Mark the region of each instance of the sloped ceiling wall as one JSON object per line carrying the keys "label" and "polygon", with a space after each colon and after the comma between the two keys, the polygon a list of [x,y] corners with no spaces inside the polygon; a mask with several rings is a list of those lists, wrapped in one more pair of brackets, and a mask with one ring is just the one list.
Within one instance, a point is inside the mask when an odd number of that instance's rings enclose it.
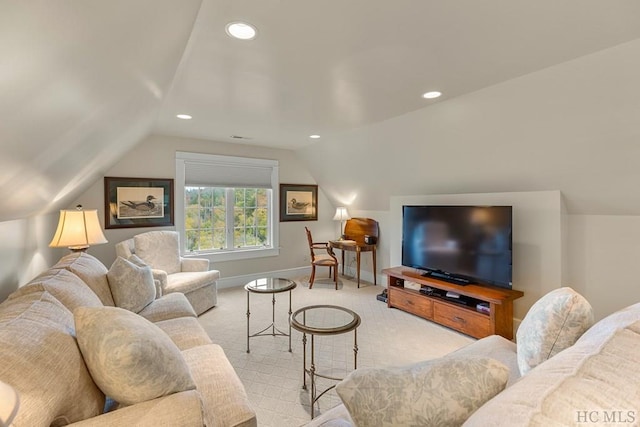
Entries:
{"label": "sloped ceiling wall", "polygon": [[0,18],[0,143],[2,150],[0,162],[0,222],[30,216],[62,207],[97,179],[126,152],[148,134],[162,98],[168,89],[185,50],[202,0],[172,0],[96,1],[15,1],[2,3]]}
{"label": "sloped ceiling wall", "polygon": [[[570,213],[640,214],[640,198],[633,197],[640,172],[634,165],[638,154],[640,99],[640,48],[637,40],[466,95],[446,100],[404,115],[355,130],[323,135],[320,141],[297,152],[334,203],[364,210],[386,210],[391,195],[541,190],[558,189],[565,195]],[[92,1],[4,2],[0,9],[0,190],[0,223],[66,207],[149,133],[183,58],[188,57],[191,35],[203,0]]]}
{"label": "sloped ceiling wall", "polygon": [[640,215],[640,199],[638,195],[640,144],[640,39],[622,45],[565,63],[358,130],[329,137],[298,152],[330,199],[340,205],[346,204],[358,209],[387,210],[390,196],[398,195],[545,190],[561,190],[570,213]]}

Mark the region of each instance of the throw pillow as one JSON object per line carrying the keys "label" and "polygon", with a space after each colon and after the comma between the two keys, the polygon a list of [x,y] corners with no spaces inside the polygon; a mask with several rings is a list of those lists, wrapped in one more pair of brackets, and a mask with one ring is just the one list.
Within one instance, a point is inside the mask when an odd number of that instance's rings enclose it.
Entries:
{"label": "throw pillow", "polygon": [[87,366],[96,384],[106,395],[123,404],[128,405],[146,401],[177,392],[194,389],[195,386],[188,367],[179,349],[160,328],[140,316],[123,309],[115,307],[92,308],[82,307],[74,311],[77,341]]}
{"label": "throw pillow", "polygon": [[[159,298],[163,295],[161,283],[155,276],[154,270],[152,268],[152,274],[154,278],[154,284],[156,291],[155,299]],[[127,259],[134,264],[141,267],[145,267],[149,265],[136,255],[133,254],[127,258]]]}
{"label": "throw pillow", "polygon": [[538,300],[530,309],[521,323],[516,335],[518,364],[521,374],[524,375],[536,366],[563,350],[573,345],[584,332],[592,326],[594,319],[592,307],[586,299],[569,287],[563,287],[550,292]]}
{"label": "throw pillow", "polygon": [[508,379],[508,368],[496,360],[482,357],[454,357],[450,356],[397,368],[365,368],[354,371],[336,386],[336,390],[346,407],[355,424],[359,426],[459,426],[480,406],[504,389]]}
{"label": "throw pillow", "polygon": [[156,289],[151,269],[149,266],[140,266],[121,257],[117,257],[107,274],[109,284],[115,305],[122,308],[138,313],[156,298]]}

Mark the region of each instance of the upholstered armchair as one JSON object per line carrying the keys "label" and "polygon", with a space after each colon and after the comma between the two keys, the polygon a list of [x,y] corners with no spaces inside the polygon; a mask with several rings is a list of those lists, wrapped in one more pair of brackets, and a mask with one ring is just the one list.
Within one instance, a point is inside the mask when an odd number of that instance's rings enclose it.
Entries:
{"label": "upholstered armchair", "polygon": [[162,294],[180,292],[185,295],[198,315],[217,305],[217,280],[220,276],[220,272],[216,270],[209,270],[209,260],[200,258],[184,258],[180,256],[179,234],[174,231],[152,231],[137,235],[132,238],[116,244],[116,254],[126,259],[134,254],[152,268],[154,277],[159,283]]}

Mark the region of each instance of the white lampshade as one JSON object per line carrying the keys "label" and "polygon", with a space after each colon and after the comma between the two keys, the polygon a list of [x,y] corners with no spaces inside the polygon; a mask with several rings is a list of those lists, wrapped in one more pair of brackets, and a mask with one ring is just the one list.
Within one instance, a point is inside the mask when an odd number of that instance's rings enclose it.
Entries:
{"label": "white lampshade", "polygon": [[346,207],[338,207],[337,206],[335,216],[334,214],[333,220],[342,221],[350,219],[350,217],[348,211]]}
{"label": "white lampshade", "polygon": [[61,210],[57,229],[49,247],[68,247],[73,251],[79,251],[87,249],[90,245],[108,243],[102,231],[97,214],[97,210],[83,210],[81,204],[74,210]]}
{"label": "white lampshade", "polygon": [[9,385],[0,381],[0,427],[9,426],[17,414],[19,406],[19,398],[17,392]]}

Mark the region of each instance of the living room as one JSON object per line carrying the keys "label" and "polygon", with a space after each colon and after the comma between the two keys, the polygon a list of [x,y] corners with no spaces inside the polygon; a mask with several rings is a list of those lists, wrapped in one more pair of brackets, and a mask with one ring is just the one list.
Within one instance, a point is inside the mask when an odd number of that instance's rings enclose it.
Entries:
{"label": "living room", "polygon": [[[0,301],[58,261],[68,250],[48,247],[58,222],[58,211],[80,204],[104,217],[104,177],[175,178],[175,153],[179,151],[279,160],[279,182],[318,185],[318,221],[279,223],[279,256],[212,263],[222,274],[221,287],[240,285],[256,275],[309,270],[304,225],[309,226],[320,241],[339,235],[334,208],[348,205],[350,216],[373,218],[379,222],[378,283],[387,283],[381,269],[400,264],[400,209],[403,203],[504,204],[514,205],[514,287],[526,295],[515,303],[516,326],[537,299],[560,286],[571,286],[591,303],[597,320],[640,299],[635,270],[640,254],[640,199],[634,196],[640,173],[634,162],[638,149],[640,98],[640,51],[639,6],[632,2],[573,1],[535,6],[496,1],[482,7],[465,1],[459,10],[438,11],[441,6],[403,3],[387,8],[380,3],[378,13],[421,20],[439,12],[451,25],[438,24],[424,37],[443,32],[438,42],[403,42],[394,37],[388,45],[372,43],[385,34],[363,36],[344,45],[365,43],[365,48],[341,51],[333,64],[320,65],[315,59],[291,60],[275,66],[300,94],[290,96],[279,79],[281,111],[262,117],[266,110],[252,110],[239,117],[215,117],[220,109],[204,110],[190,122],[210,121],[220,128],[214,138],[189,129],[190,123],[174,118],[186,98],[201,99],[192,85],[211,70],[202,70],[193,75],[208,34],[205,22],[226,24],[226,19],[255,16],[258,34],[254,44],[233,44],[218,61],[237,61],[219,74],[255,75],[260,68],[241,68],[281,23],[272,15],[262,28],[259,15],[290,8],[288,18],[322,16],[336,37],[356,35],[337,31],[350,19],[363,29],[370,18],[359,17],[358,9],[371,9],[370,2],[341,6],[345,21],[328,21],[333,14],[318,5],[271,2],[266,6],[194,1],[108,5],[100,2],[78,8],[70,2],[52,2],[48,5],[4,5],[0,33],[8,65],[0,81],[3,88],[2,167],[0,219]],[[231,99],[234,85],[243,84],[261,95],[254,105],[241,96],[227,107],[231,111],[277,105],[257,79],[219,82],[218,103]],[[305,122],[278,123],[291,109],[315,110],[300,101],[323,92],[338,99],[331,114]],[[115,259],[115,245],[145,229],[104,229],[108,243],[88,249],[108,267]],[[440,71],[408,72],[431,52],[456,80],[446,80]],[[270,49],[273,58],[301,55],[309,41],[299,40],[294,44]],[[425,101],[420,91],[442,89],[442,98]],[[403,84],[410,76],[422,85],[411,95]],[[372,281],[371,266],[364,256],[364,279]],[[439,78],[437,84],[414,76],[431,73]],[[320,84],[332,74],[335,93]],[[297,81],[294,72],[309,73],[309,80]],[[379,91],[376,105],[364,94]],[[404,90],[405,104],[390,95]],[[317,83],[321,87],[312,93],[301,90]],[[457,27],[464,22],[471,27],[467,32]],[[317,141],[308,138],[313,132],[322,135]],[[253,139],[230,138],[245,134]]]}

